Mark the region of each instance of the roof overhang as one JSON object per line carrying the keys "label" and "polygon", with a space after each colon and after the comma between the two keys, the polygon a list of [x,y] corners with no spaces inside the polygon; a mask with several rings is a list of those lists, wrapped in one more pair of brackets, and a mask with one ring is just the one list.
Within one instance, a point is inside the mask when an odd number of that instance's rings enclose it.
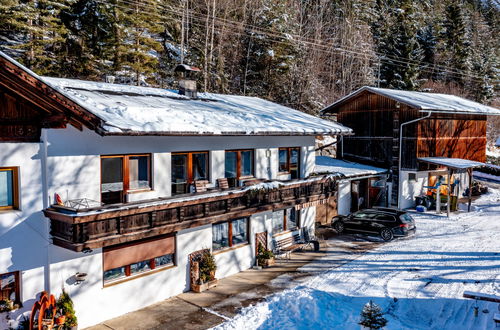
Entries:
{"label": "roof overhang", "polygon": [[488,164],[476,161],[458,158],[436,157],[423,157],[418,159],[418,161],[424,162],[435,165],[443,166],[449,168],[449,169],[460,170],[462,171],[471,168],[475,168],[485,166],[489,165]]}
{"label": "roof overhang", "polygon": [[[332,104],[320,110],[320,114],[333,113],[338,112],[340,106],[352,99],[363,93],[372,93],[386,97],[406,105],[412,108],[420,110],[420,112],[445,113],[450,114],[490,115],[500,115],[500,109],[498,109],[469,100],[451,95],[431,93],[406,91],[394,90],[381,88],[377,88],[368,86],[364,86],[353,92],[343,97]],[[461,107],[463,108],[468,107],[463,104],[474,105],[485,109],[488,111],[474,111],[472,107],[467,110],[453,109],[453,107],[444,105],[442,107],[430,106],[424,102],[419,102],[418,97],[422,98],[427,96],[426,93],[431,98],[442,97],[440,98],[450,97],[459,98],[462,102]],[[397,94],[402,94],[403,93],[417,95],[416,100],[409,100],[409,97]]]}

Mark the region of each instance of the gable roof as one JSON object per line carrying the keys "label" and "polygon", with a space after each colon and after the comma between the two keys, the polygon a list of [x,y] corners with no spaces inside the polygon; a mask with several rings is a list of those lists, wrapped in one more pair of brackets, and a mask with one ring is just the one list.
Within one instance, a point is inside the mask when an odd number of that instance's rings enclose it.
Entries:
{"label": "gable roof", "polygon": [[[0,85],[15,94],[21,99],[26,100],[34,105],[48,123],[53,121],[63,125],[69,123],[80,130],[84,126],[94,130],[98,131],[102,120],[79,105],[66,97],[46,83],[39,76],[4,53],[0,51]],[[46,124],[41,123],[44,128]]]}
{"label": "gable roof", "polygon": [[106,135],[309,135],[352,134],[352,130],[338,123],[326,120],[256,97],[203,93],[198,93],[198,99],[192,99],[173,91],[163,89],[59,78],[41,77],[43,81],[52,86],[60,92],[100,118],[104,121],[103,129]]}
{"label": "gable roof", "polygon": [[351,99],[364,92],[369,92],[384,96],[412,107],[420,110],[424,112],[430,110],[434,112],[447,113],[475,114],[490,115],[500,115],[500,109],[492,107],[460,97],[454,95],[435,93],[408,91],[365,86],[340,99],[334,103],[321,110],[321,112],[333,112],[337,111],[339,106],[347,102]]}

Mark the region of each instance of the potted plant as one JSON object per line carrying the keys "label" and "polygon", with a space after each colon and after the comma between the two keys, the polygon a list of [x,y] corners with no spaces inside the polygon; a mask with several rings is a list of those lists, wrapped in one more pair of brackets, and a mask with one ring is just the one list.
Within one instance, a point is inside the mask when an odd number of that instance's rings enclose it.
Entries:
{"label": "potted plant", "polygon": [[58,299],[56,303],[56,308],[60,311],[60,315],[64,317],[64,329],[68,329],[75,330],[77,329],[77,318],[75,314],[73,302],[68,293],[63,289],[62,293]]}
{"label": "potted plant", "polygon": [[275,260],[274,255],[270,250],[264,248],[264,246],[259,241],[258,249],[258,253],[256,257],[257,259],[258,265],[264,267],[269,267],[275,264]]}
{"label": "potted plant", "polygon": [[0,302],[0,312],[8,312],[13,310],[14,308],[14,303],[12,300],[8,299],[1,299]]}
{"label": "potted plant", "polygon": [[195,270],[198,267],[198,280],[194,283],[192,283],[192,287],[193,291],[197,292],[201,292],[216,286],[218,282],[215,277],[215,273],[217,268],[216,264],[215,259],[212,253],[207,249],[202,254],[198,261],[193,262]]}

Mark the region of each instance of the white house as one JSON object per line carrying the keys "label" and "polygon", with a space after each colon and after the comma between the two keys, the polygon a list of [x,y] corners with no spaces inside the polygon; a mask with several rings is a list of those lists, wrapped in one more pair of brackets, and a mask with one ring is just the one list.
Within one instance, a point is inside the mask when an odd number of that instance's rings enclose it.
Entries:
{"label": "white house", "polygon": [[[0,52],[0,262],[1,298],[12,300],[23,306],[9,315],[13,322],[30,309],[43,289],[57,296],[64,287],[73,300],[80,327],[86,327],[171,297],[190,289],[189,254],[204,249],[213,250],[218,268],[215,277],[222,278],[255,265],[256,234],[271,248],[271,241],[293,236],[301,229],[314,227],[315,205],[336,192],[337,184],[331,177],[309,176],[315,165],[314,143],[316,135],[341,135],[353,133],[350,129],[259,98],[251,97],[198,93],[198,98],[191,98],[174,91],[39,76]],[[7,313],[0,313],[0,329],[7,326]],[[84,282],[75,281],[77,273],[87,273]]]}

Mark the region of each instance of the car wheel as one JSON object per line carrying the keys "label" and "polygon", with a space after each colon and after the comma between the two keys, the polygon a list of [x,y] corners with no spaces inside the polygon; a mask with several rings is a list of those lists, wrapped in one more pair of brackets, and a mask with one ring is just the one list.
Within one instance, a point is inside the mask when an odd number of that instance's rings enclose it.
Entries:
{"label": "car wheel", "polygon": [[394,237],[394,236],[391,229],[387,228],[383,228],[380,232],[380,234],[381,238],[385,241],[389,241],[393,239]]}
{"label": "car wheel", "polygon": [[339,220],[340,221],[336,221],[333,225],[334,230],[338,233],[340,234],[341,233],[344,231],[344,224],[343,222]]}

